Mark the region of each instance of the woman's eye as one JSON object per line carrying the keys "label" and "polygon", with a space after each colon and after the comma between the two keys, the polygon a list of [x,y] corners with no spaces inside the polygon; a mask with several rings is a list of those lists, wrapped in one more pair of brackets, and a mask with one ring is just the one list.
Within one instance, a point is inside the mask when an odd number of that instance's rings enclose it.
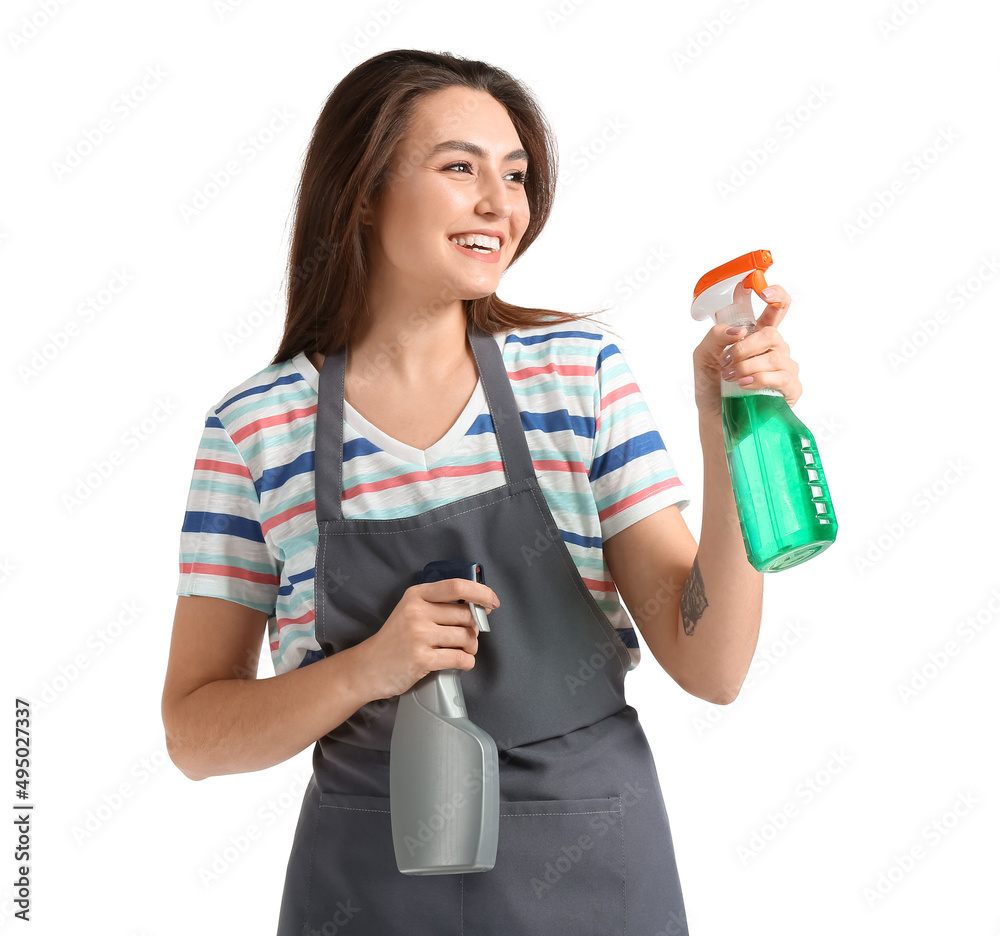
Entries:
{"label": "woman's eye", "polygon": [[[512,181],[521,185],[525,184],[527,175],[526,171],[522,170],[518,170],[506,174],[513,177]],[[466,162],[460,162],[446,166],[446,170],[452,170],[460,167],[470,171],[471,173],[471,165]]]}

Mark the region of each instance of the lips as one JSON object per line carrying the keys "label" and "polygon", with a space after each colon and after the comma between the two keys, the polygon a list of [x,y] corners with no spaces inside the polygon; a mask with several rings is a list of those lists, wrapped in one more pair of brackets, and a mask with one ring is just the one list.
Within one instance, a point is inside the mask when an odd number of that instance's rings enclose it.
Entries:
{"label": "lips", "polygon": [[460,245],[451,240],[449,240],[453,247],[468,257],[486,263],[498,263],[502,252],[498,249],[486,252],[475,250],[467,246]]}

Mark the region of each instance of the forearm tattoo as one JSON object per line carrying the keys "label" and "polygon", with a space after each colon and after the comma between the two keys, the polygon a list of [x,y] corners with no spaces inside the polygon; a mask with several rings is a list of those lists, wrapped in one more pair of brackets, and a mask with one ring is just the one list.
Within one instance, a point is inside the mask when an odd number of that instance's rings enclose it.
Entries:
{"label": "forearm tattoo", "polygon": [[697,558],[695,558],[692,569],[683,589],[681,599],[681,610],[684,629],[687,635],[692,635],[698,621],[702,616],[708,604],[705,594],[704,583],[700,571]]}

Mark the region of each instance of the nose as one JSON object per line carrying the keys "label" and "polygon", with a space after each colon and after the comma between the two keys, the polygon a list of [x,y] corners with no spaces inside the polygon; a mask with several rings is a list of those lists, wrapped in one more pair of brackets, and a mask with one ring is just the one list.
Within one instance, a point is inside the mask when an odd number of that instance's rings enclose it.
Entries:
{"label": "nose", "polygon": [[502,219],[507,218],[511,213],[512,209],[510,193],[500,171],[491,171],[482,172],[479,181],[479,202],[476,210],[481,213],[494,215]]}

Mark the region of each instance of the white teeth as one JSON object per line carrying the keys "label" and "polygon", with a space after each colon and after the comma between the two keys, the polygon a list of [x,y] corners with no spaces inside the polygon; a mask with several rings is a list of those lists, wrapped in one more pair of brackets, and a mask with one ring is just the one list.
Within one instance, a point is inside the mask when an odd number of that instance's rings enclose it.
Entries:
{"label": "white teeth", "polygon": [[486,252],[491,252],[499,250],[500,246],[500,242],[499,238],[478,234],[469,234],[450,237],[450,241],[459,245],[473,248],[481,248]]}

